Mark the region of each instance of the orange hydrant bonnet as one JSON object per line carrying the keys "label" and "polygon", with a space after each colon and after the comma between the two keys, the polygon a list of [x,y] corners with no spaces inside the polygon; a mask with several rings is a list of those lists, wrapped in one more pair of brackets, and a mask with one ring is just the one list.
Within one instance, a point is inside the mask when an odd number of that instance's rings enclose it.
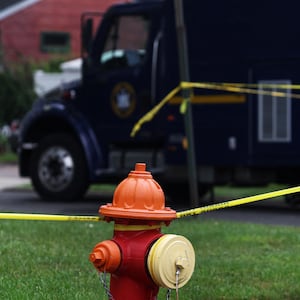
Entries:
{"label": "orange hydrant bonnet", "polygon": [[150,172],[146,171],[146,163],[137,163],[135,166],[135,170],[130,172],[127,178],[122,181],[117,187],[114,193],[113,204],[109,203],[100,207],[99,213],[107,217],[146,220],[151,220],[170,221],[176,218],[176,212],[168,207],[165,207],[165,198],[164,193],[161,187],[153,178]]}

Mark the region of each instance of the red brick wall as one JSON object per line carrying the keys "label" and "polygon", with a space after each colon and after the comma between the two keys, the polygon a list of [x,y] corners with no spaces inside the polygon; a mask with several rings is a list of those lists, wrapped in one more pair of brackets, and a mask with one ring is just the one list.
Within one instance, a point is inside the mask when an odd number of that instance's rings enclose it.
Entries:
{"label": "red brick wall", "polygon": [[80,17],[82,12],[93,11],[104,12],[112,3],[120,3],[120,0],[41,0],[41,1],[0,21],[0,41],[5,61],[32,60],[42,60],[51,58],[52,54],[43,53],[40,48],[40,32],[69,32],[71,39],[71,50],[66,57],[71,58],[80,56]]}

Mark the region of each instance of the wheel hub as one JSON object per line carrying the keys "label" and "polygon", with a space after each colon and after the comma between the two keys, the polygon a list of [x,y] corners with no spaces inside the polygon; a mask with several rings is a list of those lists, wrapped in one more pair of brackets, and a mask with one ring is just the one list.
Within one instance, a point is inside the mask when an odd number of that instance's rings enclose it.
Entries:
{"label": "wheel hub", "polygon": [[39,170],[38,174],[41,182],[50,190],[56,192],[64,189],[70,184],[74,175],[74,162],[72,157],[69,151],[62,147],[56,146],[48,149],[42,154],[39,164]]}

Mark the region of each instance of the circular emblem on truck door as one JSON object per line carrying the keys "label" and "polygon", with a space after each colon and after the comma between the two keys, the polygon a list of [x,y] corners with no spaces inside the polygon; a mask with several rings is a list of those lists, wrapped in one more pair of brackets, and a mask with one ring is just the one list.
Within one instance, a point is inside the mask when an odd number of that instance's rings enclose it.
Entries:
{"label": "circular emblem on truck door", "polygon": [[119,117],[124,118],[128,117],[132,114],[135,109],[136,105],[136,96],[135,91],[132,85],[126,82],[120,82],[114,86],[111,96],[111,102],[112,108],[115,114]]}

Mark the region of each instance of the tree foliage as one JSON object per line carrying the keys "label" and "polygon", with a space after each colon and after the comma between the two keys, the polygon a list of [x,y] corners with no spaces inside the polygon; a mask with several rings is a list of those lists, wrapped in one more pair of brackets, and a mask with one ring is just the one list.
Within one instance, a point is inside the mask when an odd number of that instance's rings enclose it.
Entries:
{"label": "tree foliage", "polygon": [[32,73],[32,69],[27,63],[14,69],[6,69],[0,73],[0,124],[8,124],[14,119],[21,119],[24,115],[31,107],[32,104],[36,97],[33,88]]}

